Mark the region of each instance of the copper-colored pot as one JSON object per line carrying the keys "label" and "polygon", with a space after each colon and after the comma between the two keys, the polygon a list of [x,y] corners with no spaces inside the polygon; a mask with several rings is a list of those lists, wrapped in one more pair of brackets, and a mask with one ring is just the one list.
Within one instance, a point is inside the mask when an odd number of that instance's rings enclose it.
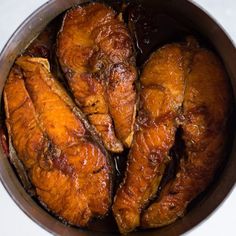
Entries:
{"label": "copper-colored pot", "polygon": [[[209,40],[221,58],[224,64],[230,78],[235,95],[236,93],[236,52],[235,47],[227,35],[217,23],[206,13],[192,2],[187,0],[142,0],[144,6],[154,9],[163,8],[168,9],[168,13],[174,17],[190,23],[192,28],[201,33],[205,38]],[[236,178],[236,149],[234,140],[229,151],[229,155],[226,163],[218,178],[215,182],[209,189],[202,199],[188,213],[185,217],[166,227],[159,229],[132,233],[131,235],[167,235],[178,235],[186,232],[196,226],[213,212],[227,196],[234,186]],[[45,4],[28,17],[12,36],[4,48],[0,55],[0,90],[2,94],[4,84],[10,69],[16,57],[51,20],[74,4],[86,2],[82,0],[51,0]],[[48,213],[42,208],[25,192],[1,147],[0,148],[0,177],[3,184],[10,195],[21,209],[32,219],[38,224],[51,233],[58,235],[78,235],[82,236],[89,235],[94,235],[94,232],[66,226]]]}

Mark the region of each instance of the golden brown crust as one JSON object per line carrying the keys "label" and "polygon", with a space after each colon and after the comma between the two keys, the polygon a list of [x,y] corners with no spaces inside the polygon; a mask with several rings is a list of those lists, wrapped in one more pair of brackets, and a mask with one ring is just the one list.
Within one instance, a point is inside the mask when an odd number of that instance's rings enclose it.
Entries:
{"label": "golden brown crust", "polygon": [[121,233],[126,233],[135,229],[140,223],[140,215],[141,211],[156,192],[164,171],[169,150],[174,142],[177,125],[175,121],[183,101],[184,89],[184,70],[185,64],[180,46],[174,44],[163,47],[153,54],[146,64],[141,76],[141,94],[140,109],[136,124],[137,128],[129,155],[127,168],[124,181],[119,188],[116,194],[113,206],[113,212],[117,222],[119,229]]}
{"label": "golden brown crust", "polygon": [[92,140],[81,121],[72,111],[73,104],[63,89],[55,81],[50,73],[45,59],[25,57],[19,57],[16,62],[17,66],[13,66],[4,90],[4,98],[7,116],[8,130],[18,155],[28,170],[31,181],[36,188],[36,192],[39,199],[47,208],[73,225],[86,226],[89,220],[95,216],[102,216],[106,214],[111,202],[111,168],[106,156]]}
{"label": "golden brown crust", "polygon": [[224,68],[214,54],[204,49],[197,49],[194,53],[191,65],[191,70],[186,80],[187,84],[183,106],[184,109],[183,114],[185,119],[182,125],[183,131],[183,137],[186,147],[187,160],[182,158],[176,177],[164,189],[160,198],[145,211],[142,220],[142,226],[148,228],[164,226],[171,223],[183,215],[188,204],[200,193],[206,188],[211,181],[217,168],[222,160],[227,134],[226,125],[229,114],[230,102],[230,92]]}
{"label": "golden brown crust", "polygon": [[[68,81],[68,83],[78,104],[88,117],[89,121],[94,125],[101,137],[105,145],[110,151],[119,152],[123,150],[123,144],[128,147],[131,145],[133,130],[133,125],[136,111],[135,107],[136,99],[134,82],[136,78],[136,70],[134,66],[134,52],[131,38],[123,22],[119,20],[115,13],[111,8],[99,3],[92,3],[85,6],[73,8],[72,10],[68,11],[64,19],[62,28],[59,34],[57,44],[57,52],[60,63]],[[97,122],[98,118],[102,121]]]}

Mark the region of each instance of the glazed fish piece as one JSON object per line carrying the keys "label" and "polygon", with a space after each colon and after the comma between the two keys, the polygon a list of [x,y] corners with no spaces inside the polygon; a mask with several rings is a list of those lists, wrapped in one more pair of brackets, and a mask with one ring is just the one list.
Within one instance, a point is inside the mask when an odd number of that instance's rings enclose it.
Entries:
{"label": "glazed fish piece", "polygon": [[89,132],[85,127],[83,122],[74,112],[75,106],[62,88],[55,80],[52,76],[49,70],[49,64],[47,60],[42,58],[32,58],[27,56],[23,56],[16,59],[16,64],[11,71],[4,90],[4,99],[7,119],[6,120],[8,131],[19,158],[23,163],[36,190],[36,194],[38,198],[46,208],[61,218],[74,225],[82,226],[86,226],[91,219],[96,216],[104,216],[107,212],[111,203],[112,186],[111,179],[112,171],[108,156],[98,144],[94,142]]}
{"label": "glazed fish piece", "polygon": [[194,52],[189,74],[186,79],[186,89],[183,107],[184,109],[183,114],[185,119],[182,125],[183,133],[183,138],[185,142],[187,158],[181,160],[180,166],[175,178],[164,188],[160,198],[145,211],[142,220],[142,226],[146,228],[160,227],[171,223],[183,215],[188,205],[199,193],[203,192],[212,180],[217,169],[224,158],[225,146],[228,134],[227,129],[227,121],[229,117],[231,94],[225,71],[222,65],[214,54],[204,49],[199,49]]}
{"label": "glazed fish piece", "polygon": [[141,90],[140,107],[136,125],[137,129],[135,131],[134,138],[129,155],[127,167],[124,180],[117,192],[114,200],[113,211],[118,226],[121,233],[127,233],[133,230],[140,225],[140,215],[142,210],[156,193],[168,160],[168,153],[174,142],[177,123],[175,120],[179,113],[183,101],[184,93],[184,75],[186,66],[181,48],[181,45],[173,44],[164,47],[155,52],[147,62],[141,75]]}
{"label": "glazed fish piece", "polygon": [[123,146],[130,147],[133,136],[133,129],[136,110],[136,101],[135,82],[137,75],[134,54],[133,43],[128,31],[120,16],[115,13],[111,8],[99,3],[91,3],[84,6],[79,6],[72,9],[67,12],[64,18],[63,24],[58,36],[57,45],[57,53],[61,67],[64,72],[71,90],[78,105],[87,116],[90,123],[94,126],[104,143],[107,149],[113,152],[119,152],[123,151]]}

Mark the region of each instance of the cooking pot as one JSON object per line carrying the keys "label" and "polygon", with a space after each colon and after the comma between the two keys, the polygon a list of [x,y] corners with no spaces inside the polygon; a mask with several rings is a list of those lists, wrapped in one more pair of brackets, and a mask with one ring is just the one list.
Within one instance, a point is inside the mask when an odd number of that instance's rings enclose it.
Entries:
{"label": "cooking pot", "polygon": [[[236,93],[236,52],[235,47],[229,37],[217,23],[205,12],[201,8],[191,1],[185,0],[139,0],[146,9],[161,9],[179,21],[186,22],[194,30],[202,35],[211,45],[221,58],[224,64],[230,79],[234,93]],[[193,206],[186,216],[172,224],[163,228],[150,230],[133,232],[129,235],[145,235],[149,236],[154,235],[177,235],[185,233],[202,222],[225,200],[227,196],[234,186],[236,178],[236,151],[235,140],[232,138],[229,145],[229,150],[227,156],[227,160],[213,184],[209,188],[198,200]],[[45,27],[48,23],[58,15],[75,4],[85,3],[87,1],[79,0],[51,0],[43,5],[27,18],[11,37],[2,51],[0,55],[0,92],[2,93],[3,88],[10,69],[15,59]],[[29,217],[46,230],[55,235],[85,236],[94,235],[95,232],[67,226],[52,216],[39,205],[26,193],[8,159],[4,153],[3,149],[0,145],[0,177],[3,184],[10,195],[17,204]],[[96,232],[96,235],[105,235],[101,232]],[[236,130],[232,127],[232,134]]]}

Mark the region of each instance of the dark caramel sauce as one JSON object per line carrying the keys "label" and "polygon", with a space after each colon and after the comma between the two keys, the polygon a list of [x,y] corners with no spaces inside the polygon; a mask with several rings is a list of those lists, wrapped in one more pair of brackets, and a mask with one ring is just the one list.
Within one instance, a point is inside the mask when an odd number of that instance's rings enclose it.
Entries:
{"label": "dark caramel sauce", "polygon": [[145,62],[155,50],[167,43],[176,42],[184,40],[187,35],[191,34],[189,30],[178,22],[173,18],[166,13],[161,11],[160,12],[152,9],[145,8],[140,4],[129,3],[127,6],[124,13],[126,19],[131,33],[135,41],[137,54],[136,61],[138,67],[142,67]]}

